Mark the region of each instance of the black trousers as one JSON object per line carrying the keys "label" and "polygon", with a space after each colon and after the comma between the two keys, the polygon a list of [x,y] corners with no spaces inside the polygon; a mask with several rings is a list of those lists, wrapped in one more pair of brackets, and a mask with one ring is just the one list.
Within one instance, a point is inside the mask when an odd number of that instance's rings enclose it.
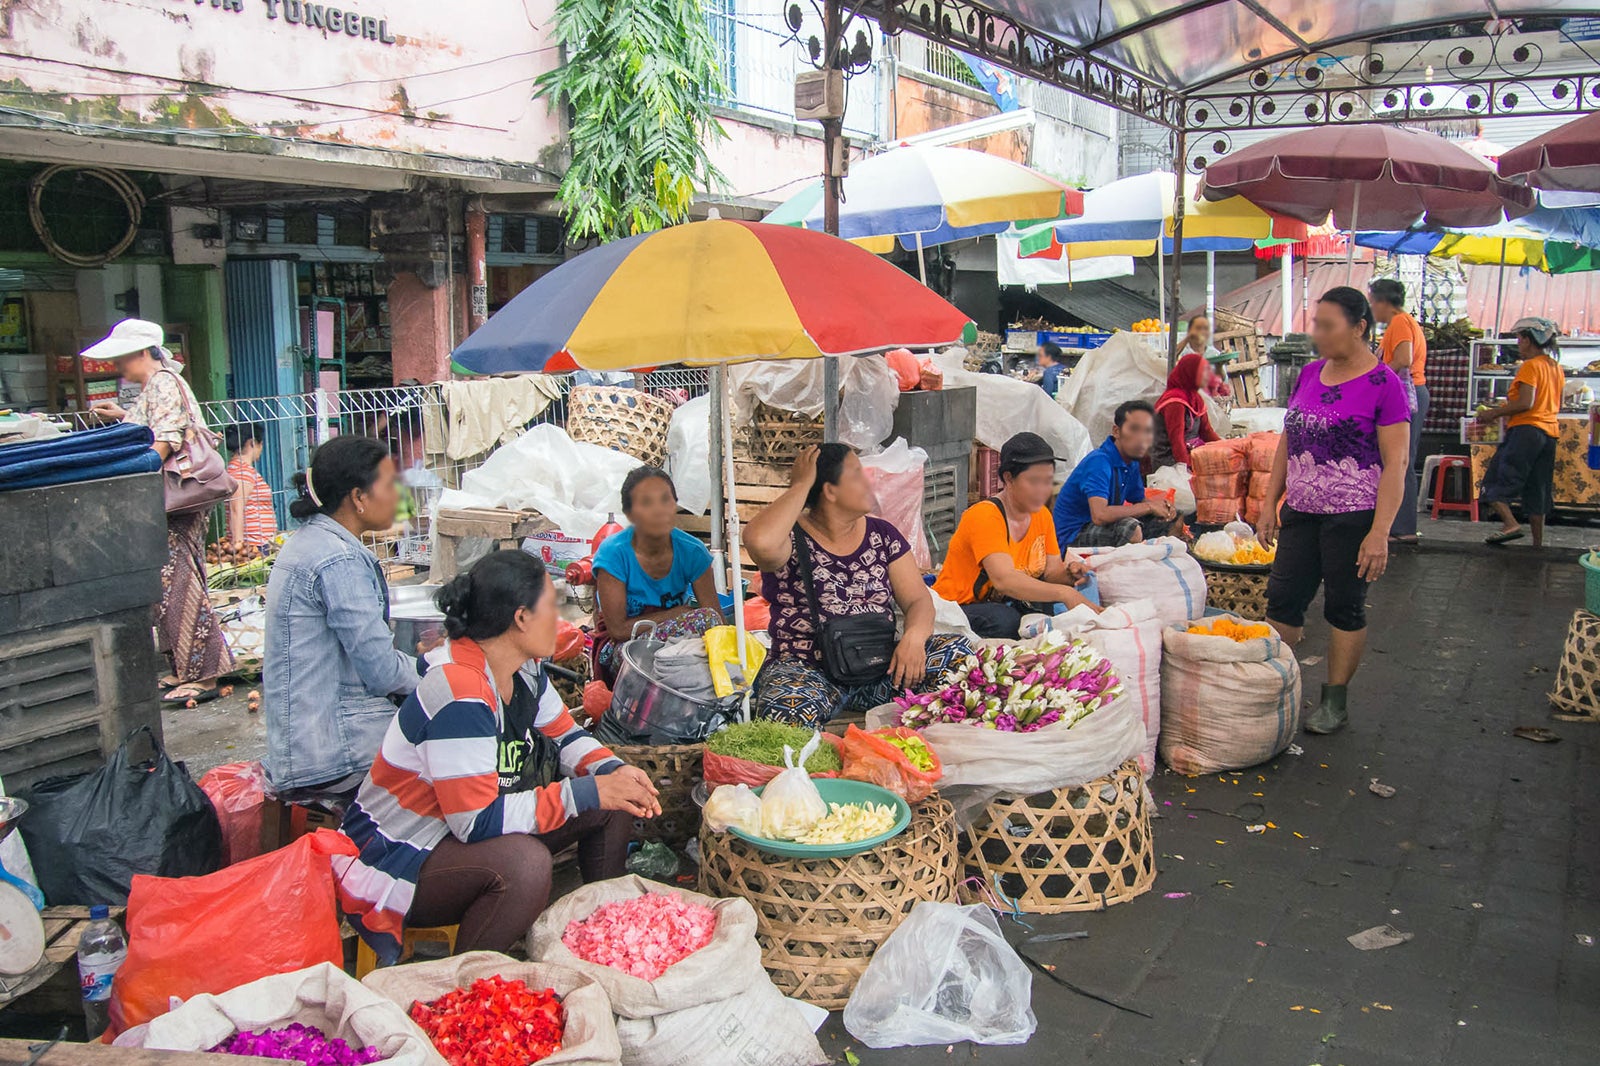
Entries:
{"label": "black trousers", "polygon": [[1308,514],[1285,506],[1281,509],[1276,558],[1268,581],[1267,598],[1267,619],[1297,628],[1303,626],[1307,610],[1321,586],[1324,593],[1324,616],[1332,628],[1353,632],[1367,628],[1365,605],[1368,583],[1359,576],[1357,566],[1361,543],[1370,532],[1375,513],[1371,510],[1338,514]]}

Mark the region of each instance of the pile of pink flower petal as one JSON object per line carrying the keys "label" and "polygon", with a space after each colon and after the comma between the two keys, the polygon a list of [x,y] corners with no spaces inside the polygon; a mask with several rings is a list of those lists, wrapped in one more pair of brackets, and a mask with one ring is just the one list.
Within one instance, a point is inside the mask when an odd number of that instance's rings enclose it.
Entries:
{"label": "pile of pink flower petal", "polygon": [[359,1050],[351,1048],[343,1039],[327,1036],[317,1028],[294,1022],[287,1027],[259,1032],[241,1031],[209,1050],[213,1053],[259,1057],[304,1063],[308,1066],[363,1066],[380,1060],[380,1052],[375,1046]]}
{"label": "pile of pink flower petal", "polygon": [[562,935],[563,944],[577,956],[589,962],[609,966],[650,982],[660,977],[668,968],[710,943],[716,926],[716,914],[709,908],[668,893],[649,893],[635,898],[603,904],[587,919],[570,923]]}

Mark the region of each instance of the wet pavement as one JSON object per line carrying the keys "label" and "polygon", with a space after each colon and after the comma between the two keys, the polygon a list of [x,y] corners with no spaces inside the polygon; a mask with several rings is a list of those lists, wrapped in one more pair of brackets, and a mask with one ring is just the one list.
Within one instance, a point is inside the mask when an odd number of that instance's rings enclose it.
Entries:
{"label": "wet pavement", "polygon": [[[1035,976],[1033,1000],[1040,1028],[1028,1046],[874,1051],[853,1044],[833,1014],[822,1043],[840,1061],[849,1047],[865,1066],[942,1063],[1299,1066],[1595,1064],[1600,1052],[1600,724],[1554,721],[1546,699],[1573,610],[1582,604],[1583,573],[1571,548],[1600,539],[1595,527],[1566,527],[1558,547],[1489,549],[1476,544],[1489,527],[1453,523],[1448,537],[1423,519],[1427,548],[1401,550],[1371,596],[1371,645],[1351,694],[1352,724],[1339,736],[1297,738],[1304,751],[1245,772],[1191,779],[1163,772],[1153,780],[1159,875],[1151,893],[1105,912],[1026,920],[1033,932],[1088,931],[1088,939],[1032,946],[1030,952],[1079,987],[1150,1016],[1116,1009]],[[195,768],[260,755],[265,727],[242,705],[247,684],[230,700],[165,715],[169,748]],[[1348,935],[1386,923],[1414,936],[1407,944],[1364,953],[1345,942]],[[1308,695],[1321,685],[1326,632],[1314,621],[1302,651]],[[1562,741],[1538,744],[1511,735],[1519,725],[1548,726]],[[1385,800],[1367,788],[1374,777],[1398,790]],[[1245,825],[1271,821],[1277,828],[1253,836]],[[1014,942],[1030,931],[1006,920]]]}

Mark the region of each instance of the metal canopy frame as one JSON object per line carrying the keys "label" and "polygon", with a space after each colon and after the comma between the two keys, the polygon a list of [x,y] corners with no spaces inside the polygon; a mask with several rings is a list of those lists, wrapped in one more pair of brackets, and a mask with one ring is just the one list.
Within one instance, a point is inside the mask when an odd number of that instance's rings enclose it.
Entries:
{"label": "metal canopy frame", "polygon": [[[1600,17],[1600,3],[1477,1],[1414,4],[1424,17],[1397,16],[1393,23],[1325,37],[1312,34],[1313,15],[1331,0],[1309,0],[1295,28],[1263,0],[1173,0],[1141,5],[1150,13],[1073,41],[1044,27],[1043,22],[1075,7],[1118,8],[1117,2],[1078,5],[1065,0],[863,0],[851,13],[876,19],[887,33],[912,32],[1022,74],[1079,94],[1173,130],[1201,134],[1369,121],[1414,122],[1441,117],[1440,97],[1452,90],[1451,116],[1493,117],[1573,114],[1600,107],[1600,41],[1566,41],[1578,55],[1562,60],[1547,55],[1539,34],[1521,35],[1507,28],[1493,36],[1451,37],[1449,31],[1484,20],[1519,21]],[[1255,20],[1289,45],[1271,52],[1246,48],[1238,61],[1190,82],[1109,58],[1116,46],[1185,18],[1209,13],[1218,19]],[[1204,158],[1185,162],[1203,167]]]}

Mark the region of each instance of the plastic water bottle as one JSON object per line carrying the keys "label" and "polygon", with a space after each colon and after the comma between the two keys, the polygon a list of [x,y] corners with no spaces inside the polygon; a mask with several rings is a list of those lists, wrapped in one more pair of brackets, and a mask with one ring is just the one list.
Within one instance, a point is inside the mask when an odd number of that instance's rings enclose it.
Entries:
{"label": "plastic water bottle", "polygon": [[114,976],[127,957],[127,942],[123,931],[116,921],[110,918],[108,906],[97,905],[90,908],[90,921],[81,935],[77,951],[78,965],[88,1039],[96,1039],[106,1030],[109,1018],[109,1004]]}

